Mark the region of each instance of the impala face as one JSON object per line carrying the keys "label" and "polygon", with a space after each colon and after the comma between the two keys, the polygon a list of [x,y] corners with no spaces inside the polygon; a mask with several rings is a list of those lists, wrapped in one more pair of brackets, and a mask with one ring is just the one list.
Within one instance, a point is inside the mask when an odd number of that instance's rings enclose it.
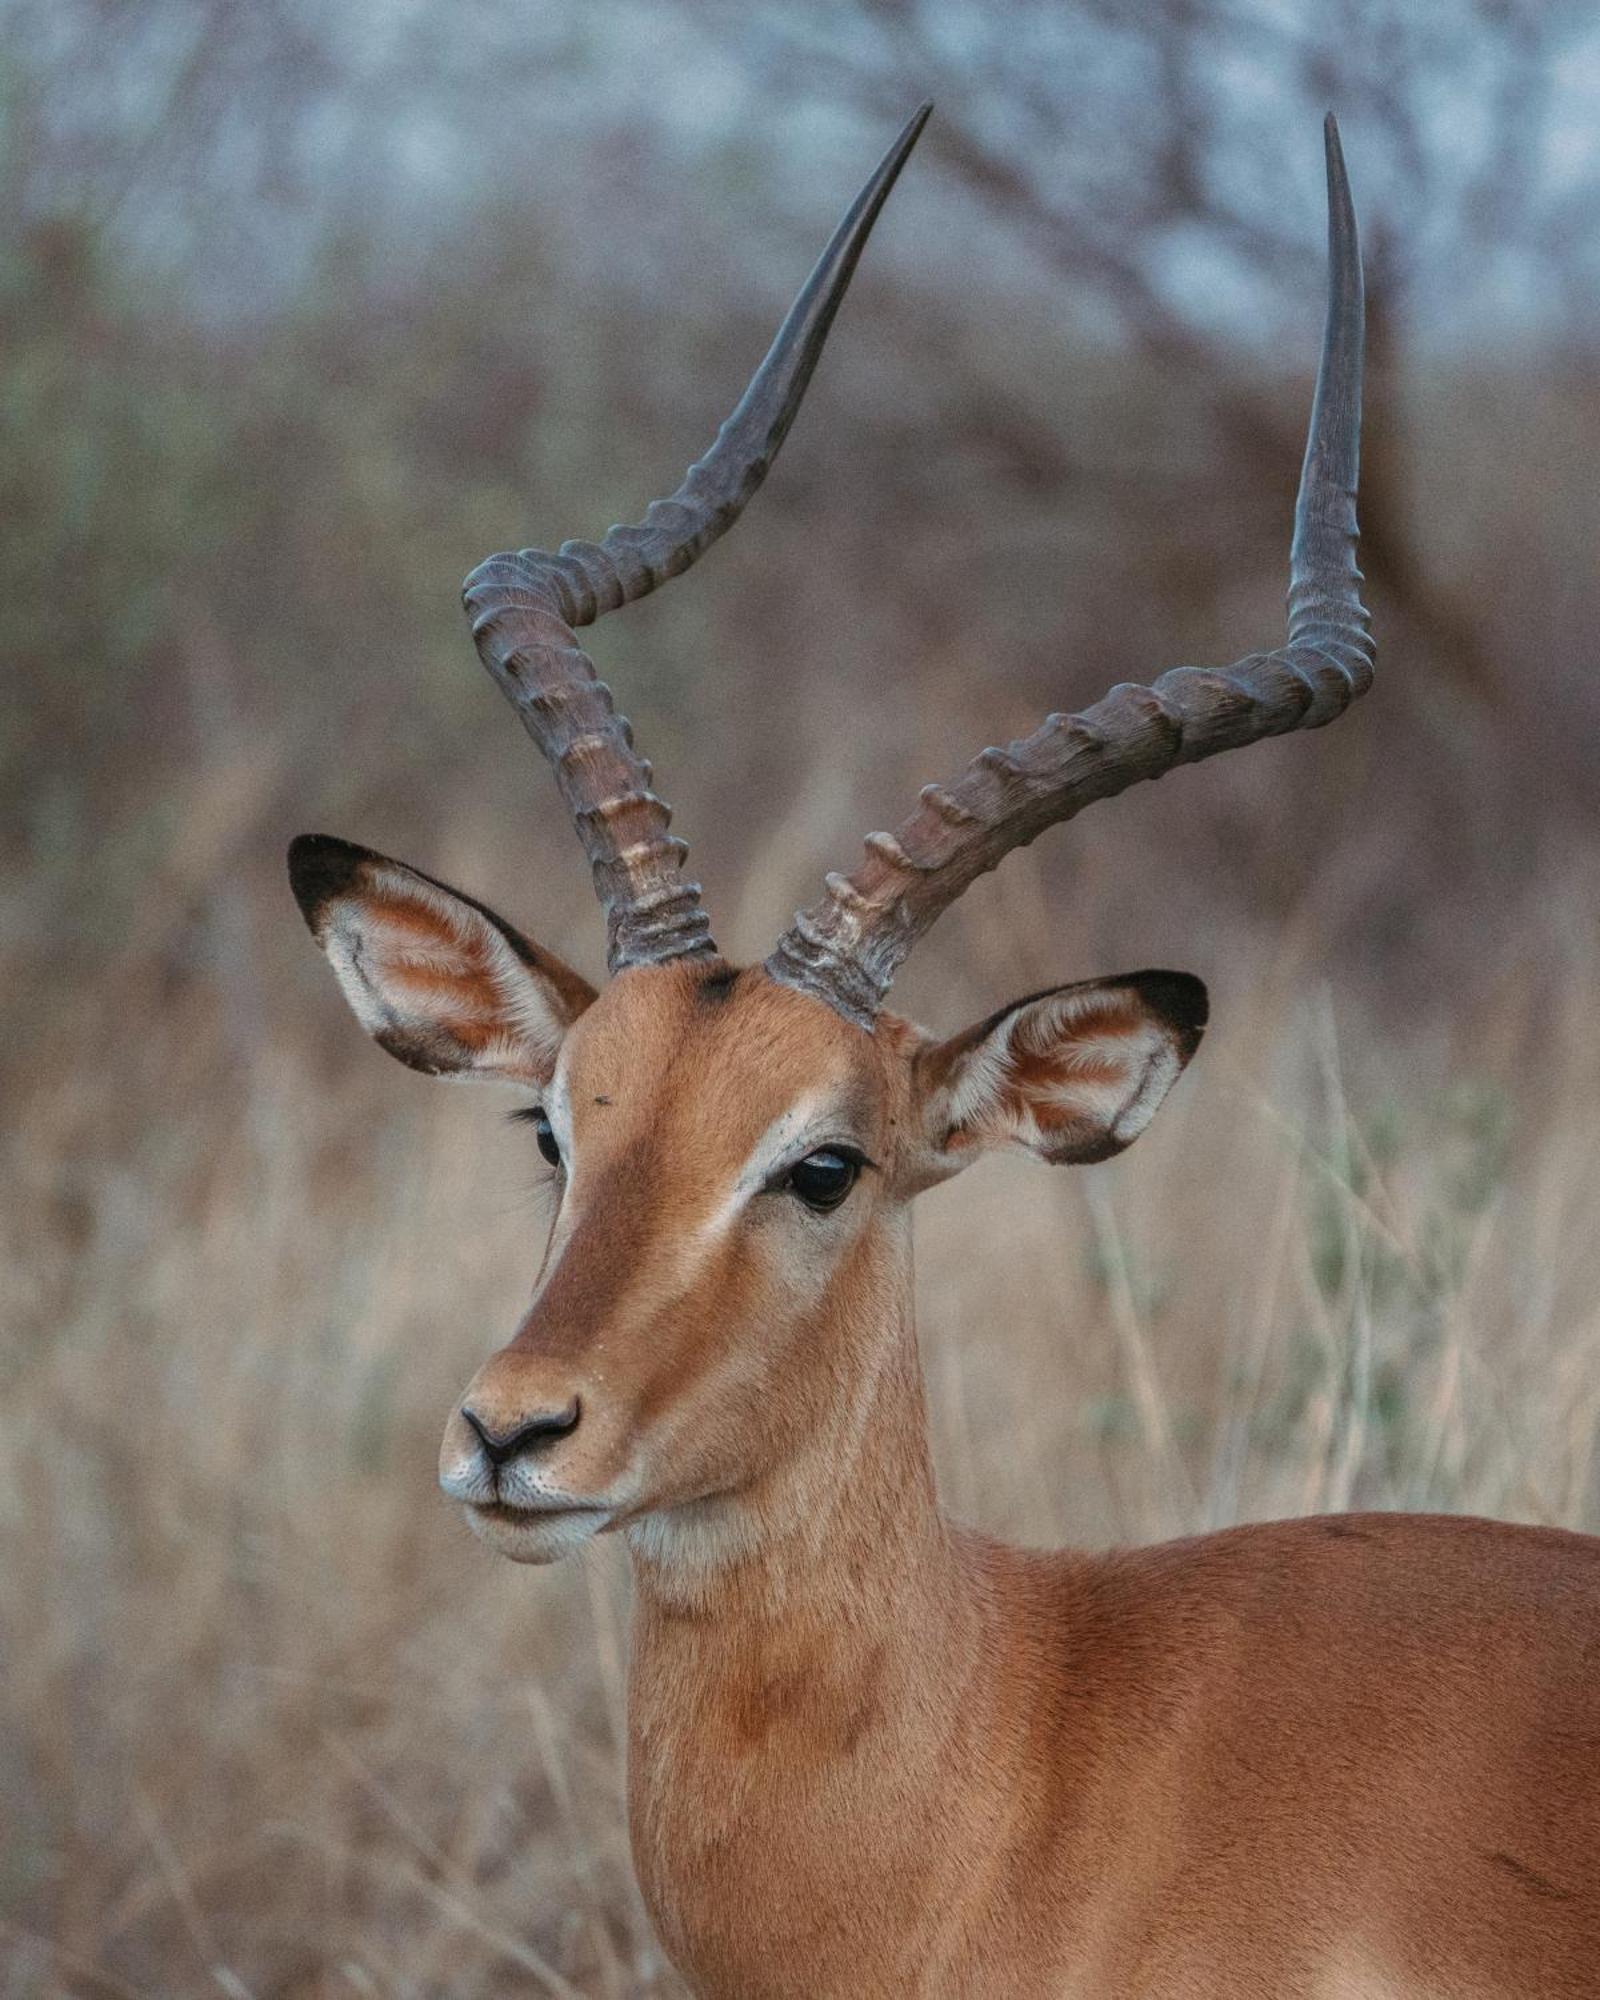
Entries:
{"label": "impala face", "polygon": [[1149,974],[1057,990],[1021,1003],[947,1043],[889,1015],[870,1034],[765,972],[694,958],[623,972],[600,993],[481,907],[408,868],[344,843],[315,837],[295,844],[295,888],[359,1018],[399,1059],[427,1071],[522,1085],[531,1137],[554,1174],[557,1209],[531,1306],[512,1339],[478,1371],[446,1424],[440,1482],[489,1545],[521,1561],[550,1561],[600,1531],[649,1515],[737,1541],[743,1505],[840,1434],[882,1358],[866,1331],[894,1321],[875,1307],[904,1274],[909,1199],[993,1145],[1019,1144],[1053,1161],[1105,1158],[1141,1131],[1198,1042],[1205,1011],[1203,988],[1183,974]]}
{"label": "impala face", "polygon": [[[900,1076],[863,1032],[834,1032],[820,1006],[754,975],[676,966],[623,973],[571,1026],[531,1123],[556,1179],[558,1206],[534,1301],[513,1339],[478,1372],[445,1428],[440,1480],[489,1543],[523,1560],[542,1560],[641,1512],[713,1503],[748,1488],[770,1461],[807,1441],[800,1433],[848,1359],[829,1350],[835,1317],[820,1308],[893,1202],[892,1107]],[[521,1443],[530,1423],[556,1422]]]}

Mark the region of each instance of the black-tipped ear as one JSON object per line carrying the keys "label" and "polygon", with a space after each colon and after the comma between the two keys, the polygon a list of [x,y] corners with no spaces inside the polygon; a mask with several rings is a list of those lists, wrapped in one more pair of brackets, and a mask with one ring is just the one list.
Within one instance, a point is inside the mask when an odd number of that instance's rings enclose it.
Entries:
{"label": "black-tipped ear", "polygon": [[575,971],[516,931],[486,906],[397,861],[329,835],[304,835],[290,844],[289,877],[299,907],[363,1027],[390,1053],[423,1073],[487,1078],[538,1087],[549,1081],[565,1031],[594,998],[593,989]]}
{"label": "black-tipped ear", "polygon": [[322,834],[303,834],[292,840],[288,850],[288,867],[291,889],[313,935],[317,935],[319,912],[329,901],[353,886],[361,862],[383,859],[371,851],[338,838]]}
{"label": "black-tipped ear", "polygon": [[1165,1024],[1171,1032],[1184,1064],[1193,1058],[1209,1020],[1209,996],[1204,982],[1193,974],[1168,970],[1150,970],[1129,974],[1100,984],[1126,987],[1136,992],[1152,1016]]}
{"label": "black-tipped ear", "polygon": [[932,1160],[930,1179],[955,1171],[987,1147],[1018,1144],[1053,1163],[1098,1161],[1121,1151],[1143,1130],[1199,1045],[1208,1016],[1207,990],[1193,975],[1158,969],[1057,988],[1020,1000],[952,1040],[925,1048],[918,1060],[918,1087]]}

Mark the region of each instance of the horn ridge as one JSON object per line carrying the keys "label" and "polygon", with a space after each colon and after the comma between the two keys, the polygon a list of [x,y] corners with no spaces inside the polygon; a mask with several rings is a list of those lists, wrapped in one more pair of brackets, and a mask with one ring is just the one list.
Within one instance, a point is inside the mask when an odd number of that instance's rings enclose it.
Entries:
{"label": "horn ridge", "polygon": [[1219,669],[1174,667],[1148,686],[1124,682],[1079,715],[1052,715],[1032,734],[1005,748],[984,750],[951,785],[924,788],[918,808],[893,837],[873,835],[855,872],[799,916],[765,962],[771,977],[811,993],[869,1030],[895,973],[920,936],[971,883],[1012,851],[1092,803],[1173,768],[1292,729],[1324,726],[1372,684],[1374,654],[1355,555],[1363,337],[1363,294],[1357,228],[1336,124],[1331,113],[1325,123],[1329,253],[1328,307],[1291,542],[1286,645]]}
{"label": "horn ridge", "polygon": [[[686,569],[735,521],[762,481],[789,431],[869,234],[932,108],[925,104],[909,120],[836,229],[736,408],[673,495],[650,504],[641,523],[612,526],[598,543],[568,540],[553,554],[531,548],[492,556],[468,575],[462,595],[480,657],[556,771],[558,786],[579,831],[606,915],[611,971],[681,956],[717,955],[697,885],[682,880],[683,843],[667,833],[671,811],[651,792],[649,774],[575,630],[647,594]],[[585,734],[596,740],[581,759],[567,759],[569,745]],[[618,831],[626,818],[633,837],[622,841]]]}

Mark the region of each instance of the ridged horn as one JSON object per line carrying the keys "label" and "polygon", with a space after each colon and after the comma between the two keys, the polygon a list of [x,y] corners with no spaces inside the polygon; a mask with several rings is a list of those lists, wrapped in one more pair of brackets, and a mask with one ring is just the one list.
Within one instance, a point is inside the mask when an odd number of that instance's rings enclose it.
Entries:
{"label": "ridged horn", "polygon": [[611,971],[688,955],[716,956],[698,885],[684,877],[685,844],[669,832],[670,810],[651,788],[651,767],[634,749],[631,731],[574,632],[686,570],[736,520],[766,474],[792,422],[871,229],[932,108],[924,104],[901,132],[833,235],[734,412],[672,497],[652,503],[641,524],[612,526],[599,543],[568,541],[554,554],[532,549],[492,556],[468,576],[462,593],[480,656],[549,761],[587,853],[607,922]]}
{"label": "ridged horn", "polygon": [[1094,802],[1169,770],[1277,734],[1329,723],[1372,684],[1375,656],[1358,587],[1356,507],[1363,343],[1363,287],[1356,225],[1336,123],[1330,113],[1325,123],[1330,296],[1290,550],[1287,644],[1220,670],[1175,667],[1148,686],[1123,683],[1079,715],[1051,714],[1036,732],[1004,748],[986,748],[951,785],[924,787],[917,810],[894,832],[869,835],[864,860],[852,875],[829,874],[822,900],[798,915],[765,963],[772,978],[817,995],[845,1017],[870,1029],[896,971],[920,937],[973,880],[1015,849]]}

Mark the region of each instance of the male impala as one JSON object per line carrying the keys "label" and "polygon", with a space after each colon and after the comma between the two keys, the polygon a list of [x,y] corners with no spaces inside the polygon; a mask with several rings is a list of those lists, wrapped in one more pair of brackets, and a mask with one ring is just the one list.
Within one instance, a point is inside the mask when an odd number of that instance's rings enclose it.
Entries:
{"label": "male impala", "polygon": [[440,1481],[487,1543],[519,1561],[546,1562],[620,1528],[637,1583],[630,1684],[630,1821],[636,1869],[667,1950],[704,1995],[1459,1996],[1600,1994],[1600,1540],[1478,1521],[1379,1515],[1279,1523],[1107,1556],[1023,1552],[952,1526],[936,1504],[911,1308],[911,1197],[995,1147],[1019,1144],[1052,1163],[1105,1159],[1139,1134],[1201,1040],[1207,997],[1192,976],[1152,971],[1054,988],[943,1040],[882,1008],[892,976],[918,937],[976,877],[1056,820],[1173,765],[1336,717],[1373,677],[1354,556],[1362,313],[1358,244],[1335,129],[1329,120],[1330,304],[1293,535],[1287,645],[1217,673],[1180,668],[980,756],[798,917],[760,967],[721,959],[664,807],[573,630],[682,572],[739,515],[783,440],[869,230],[927,117],[911,121],[841,225],[734,415],[675,496],[596,544],[495,556],[465,586],[479,652],[553,765],[606,907],[611,983],[600,991],[481,905],[401,863],[327,837],[296,841],[290,871],[303,910],[363,1025],[413,1068],[519,1084],[561,1194],[533,1305],[447,1423]]}

